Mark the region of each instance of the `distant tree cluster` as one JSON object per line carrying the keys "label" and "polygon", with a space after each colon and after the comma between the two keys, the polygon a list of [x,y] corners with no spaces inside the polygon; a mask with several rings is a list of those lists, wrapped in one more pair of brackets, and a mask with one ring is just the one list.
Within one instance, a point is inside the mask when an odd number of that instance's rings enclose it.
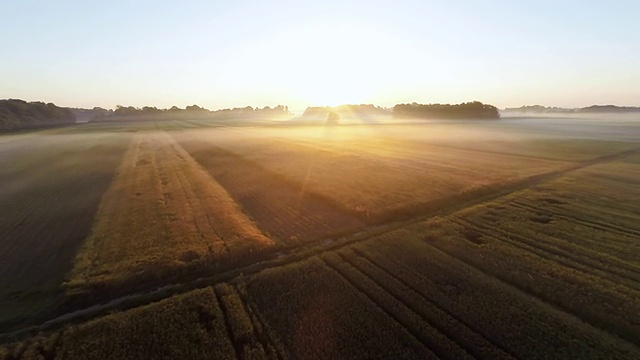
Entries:
{"label": "distant tree cluster", "polygon": [[132,106],[128,106],[116,105],[116,109],[113,114],[113,116],[120,117],[127,116],[131,117],[132,116],[160,115],[163,114],[186,114],[188,113],[193,114],[198,113],[203,114],[207,114],[211,111],[201,107],[197,105],[186,106],[186,108],[182,109],[176,106],[172,106],[171,108],[167,109],[158,109],[157,107],[145,106],[141,108],[137,108]]}
{"label": "distant tree cluster", "polygon": [[502,111],[506,112],[529,113],[537,114],[542,113],[627,113],[640,112],[640,107],[633,107],[610,105],[596,105],[580,108],[570,108],[550,107],[539,105],[527,105],[516,108],[506,108]]}
{"label": "distant tree cluster", "polygon": [[102,107],[95,107],[91,109],[75,108],[67,108],[76,116],[76,121],[81,122],[98,121],[106,118],[113,115],[113,110],[101,108]]}
{"label": "distant tree cluster", "polygon": [[357,105],[351,104],[342,105],[333,107],[328,106],[322,107],[308,107],[303,114],[304,117],[308,117],[327,118],[332,113],[343,116],[354,115],[362,116],[365,115],[388,115],[390,111],[382,107],[378,107],[372,104],[361,104]]}
{"label": "distant tree cluster", "polygon": [[50,126],[73,123],[77,120],[75,116],[69,109],[59,107],[52,103],[36,102],[28,102],[16,99],[10,99],[6,100],[0,100],[0,130],[14,130]]}
{"label": "distant tree cluster", "polygon": [[505,108],[504,111],[507,112],[533,113],[566,113],[575,112],[577,109],[571,109],[556,107],[550,107],[539,105],[526,105],[528,106],[523,106],[516,108]]}
{"label": "distant tree cluster", "polygon": [[578,112],[587,113],[621,113],[640,112],[640,107],[629,107],[625,106],[607,105],[594,105],[584,108],[578,109]]}
{"label": "distant tree cluster", "polygon": [[432,119],[496,119],[500,117],[498,108],[492,105],[486,104],[476,101],[470,102],[452,105],[453,104],[420,104],[416,103],[395,105],[393,109],[393,115],[396,117],[410,117]]}
{"label": "distant tree cluster", "polygon": [[290,116],[291,114],[289,111],[288,106],[278,105],[272,108],[268,106],[261,108],[255,108],[248,106],[240,108],[236,108],[230,109],[228,108],[215,111],[212,112],[212,117],[223,117],[227,116],[234,117],[255,117],[259,116],[263,117],[284,116]]}
{"label": "distant tree cluster", "polygon": [[338,113],[334,112],[329,112],[327,115],[326,123],[329,125],[336,125],[339,123],[340,117]]}
{"label": "distant tree cluster", "polygon": [[138,108],[131,106],[125,106],[117,105],[113,115],[113,119],[131,118],[136,119],[150,117],[159,118],[192,117],[221,118],[265,117],[291,115],[287,106],[279,105],[272,108],[268,106],[261,108],[254,108],[250,106],[243,107],[229,108],[213,111],[196,105],[186,106],[183,110],[175,105],[168,109],[159,109],[155,107],[146,106],[142,108]]}

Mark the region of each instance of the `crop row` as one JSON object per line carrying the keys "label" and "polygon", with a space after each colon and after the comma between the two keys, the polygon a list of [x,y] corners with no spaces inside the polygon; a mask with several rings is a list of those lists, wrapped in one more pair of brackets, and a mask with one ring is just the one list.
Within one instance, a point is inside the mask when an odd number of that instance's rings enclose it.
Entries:
{"label": "crop row", "polygon": [[[513,254],[494,254],[490,257],[483,257],[466,249],[461,249],[460,253],[468,252],[467,258],[451,251],[451,256],[432,244],[436,241],[440,244],[448,244],[455,241],[449,228],[443,228],[440,233],[418,226],[408,231],[400,231],[377,240],[356,245],[357,252],[387,272],[400,278],[427,299],[464,322],[467,327],[477,332],[504,351],[517,357],[534,358],[542,355],[563,358],[592,358],[605,357],[609,352],[618,354],[619,358],[634,358],[628,354],[637,354],[638,349],[628,343],[584,323],[578,318],[562,311],[513,285],[502,280],[500,274],[485,271],[472,262],[472,257],[493,265],[508,275],[511,271],[519,273],[519,269],[511,267],[519,260],[510,258]],[[460,261],[457,256],[465,261]]]}
{"label": "crop row", "polygon": [[[355,246],[338,251],[339,256],[342,260],[360,271],[379,286],[417,314],[422,320],[430,324],[448,338],[443,344],[454,341],[469,354],[478,359],[508,359],[512,357],[479,333],[470,328],[454,314],[449,313],[437,304],[430,301],[420,294],[426,290],[414,289],[409,283],[397,275],[387,271],[370,260]],[[441,336],[434,336],[434,340],[439,338]],[[355,271],[346,270],[352,273]]]}
{"label": "crop row", "polygon": [[[435,358],[434,353],[412,334],[413,330],[406,327],[391,317],[388,309],[377,306],[378,299],[354,287],[350,281],[339,273],[329,267],[317,256],[304,261],[277,268],[268,269],[246,281],[246,294],[264,320],[265,327],[274,335],[274,342],[280,347],[287,350],[287,357],[294,359],[325,358],[338,359],[369,358],[401,358],[414,359]],[[413,321],[406,317],[405,321]]]}

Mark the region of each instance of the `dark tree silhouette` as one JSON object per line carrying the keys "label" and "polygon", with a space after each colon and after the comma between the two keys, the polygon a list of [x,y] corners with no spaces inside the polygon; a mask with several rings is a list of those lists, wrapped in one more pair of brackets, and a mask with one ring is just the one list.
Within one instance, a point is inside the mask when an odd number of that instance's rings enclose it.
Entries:
{"label": "dark tree silhouette", "polygon": [[335,112],[329,112],[327,116],[327,120],[326,121],[327,125],[338,125],[340,118],[339,114]]}
{"label": "dark tree silhouette", "polygon": [[66,108],[59,107],[52,103],[46,104],[42,102],[28,102],[16,99],[10,99],[6,100],[0,100],[0,130],[12,130],[50,126],[73,123],[76,121],[76,117],[72,111]]}
{"label": "dark tree silhouette", "polygon": [[393,113],[395,117],[409,117],[435,119],[496,119],[500,117],[497,107],[476,101],[454,105],[448,104],[419,104],[415,103],[407,104],[399,104],[394,106]]}

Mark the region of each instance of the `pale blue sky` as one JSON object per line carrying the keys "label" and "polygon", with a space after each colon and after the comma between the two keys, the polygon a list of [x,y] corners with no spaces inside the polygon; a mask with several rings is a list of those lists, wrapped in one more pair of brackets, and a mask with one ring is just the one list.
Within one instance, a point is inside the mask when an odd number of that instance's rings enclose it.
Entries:
{"label": "pale blue sky", "polygon": [[575,107],[601,103],[640,106],[640,1],[519,1],[515,0],[387,1],[67,1],[1,1],[0,6],[0,98],[50,101],[65,106],[99,106],[113,108],[116,104],[166,107],[196,104],[213,109],[248,105],[259,106],[285,104],[298,111],[310,105],[334,105],[342,103],[373,103],[387,107],[399,102],[456,102],[478,100],[504,107],[530,104]]}

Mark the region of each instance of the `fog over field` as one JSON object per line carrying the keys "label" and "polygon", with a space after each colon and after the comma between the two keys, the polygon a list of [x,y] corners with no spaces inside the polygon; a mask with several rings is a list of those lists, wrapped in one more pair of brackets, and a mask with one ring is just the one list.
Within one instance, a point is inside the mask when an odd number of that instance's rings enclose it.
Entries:
{"label": "fog over field", "polygon": [[22,0],[0,3],[2,46],[0,61],[0,360],[187,359],[272,360],[432,359],[481,360],[548,359],[639,360],[640,356],[640,25],[640,1],[523,1],[423,0],[227,1],[193,0],[178,2],[144,0],[111,2]]}
{"label": "fog over field", "polygon": [[[338,125],[292,120],[212,120],[202,119],[91,122],[53,129],[0,135],[0,222],[5,250],[0,255],[0,322],[5,346],[0,354],[28,358],[32,353],[74,358],[103,357],[113,343],[125,344],[115,354],[176,358],[197,348],[202,356],[281,358],[366,358],[370,355],[486,359],[520,357],[636,358],[638,353],[640,310],[632,299],[640,295],[639,198],[640,117],[629,115],[574,117],[556,115],[543,117],[505,116],[498,120],[459,119],[429,120],[370,117],[366,124],[343,120]],[[135,350],[139,344],[156,344],[159,353]]]}

